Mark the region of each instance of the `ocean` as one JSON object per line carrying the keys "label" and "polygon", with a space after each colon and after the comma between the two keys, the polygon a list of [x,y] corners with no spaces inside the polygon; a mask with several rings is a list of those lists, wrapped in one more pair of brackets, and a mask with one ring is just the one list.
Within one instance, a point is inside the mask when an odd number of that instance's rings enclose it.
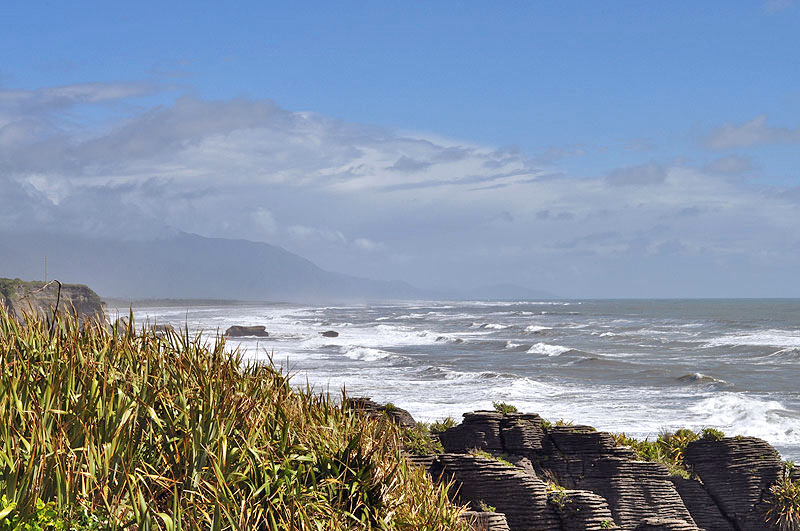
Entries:
{"label": "ocean", "polygon": [[[479,409],[492,409],[492,402],[505,402],[553,421],[561,419],[639,438],[655,438],[662,430],[716,428],[730,435],[753,435],[770,441],[786,459],[800,461],[800,300],[642,300],[415,302],[388,304],[320,307],[288,304],[177,305],[138,307],[133,310],[138,323],[170,324],[203,334],[210,342],[231,325],[265,325],[270,338],[234,338],[228,342],[253,360],[271,359],[293,373],[293,383],[338,395],[345,387],[349,396],[365,396],[409,410],[417,420],[430,421]],[[321,336],[325,330],[338,331],[336,339]]]}

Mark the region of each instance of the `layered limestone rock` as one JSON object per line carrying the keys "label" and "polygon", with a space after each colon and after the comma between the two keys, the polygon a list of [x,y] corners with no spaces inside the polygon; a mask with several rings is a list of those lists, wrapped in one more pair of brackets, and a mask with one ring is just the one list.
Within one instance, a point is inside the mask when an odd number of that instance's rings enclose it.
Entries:
{"label": "layered limestone rock", "polygon": [[416,422],[410,413],[406,410],[390,404],[381,405],[366,397],[356,397],[354,398],[348,398],[346,402],[346,407],[360,411],[365,414],[372,417],[385,416],[389,417],[392,421],[401,426],[411,428],[416,426]]}
{"label": "layered limestone rock", "polygon": [[620,529],[615,523],[605,499],[598,495],[584,490],[551,490],[548,494],[549,503],[553,506],[561,521],[561,531],[591,531],[607,529]]}
{"label": "layered limestone rock", "polygon": [[[465,414],[462,423],[437,435],[447,453],[438,455],[410,456],[412,462],[427,469],[434,478],[455,481],[456,502],[469,504],[475,510],[491,506],[503,513],[510,531],[524,530],[555,531],[614,529],[630,531],[759,531],[772,529],[765,520],[767,490],[782,477],[798,472],[786,471],[777,451],[765,441],[750,437],[724,438],[720,441],[703,439],[689,443],[683,457],[693,478],[671,476],[665,466],[656,462],[638,461],[632,448],[617,445],[612,435],[587,426],[551,426],[534,414],[477,411]],[[367,399],[356,399],[352,405],[373,414],[386,414],[385,408]],[[490,530],[494,527],[475,527]]]}
{"label": "layered limestone rock", "polygon": [[764,518],[765,505],[764,500],[770,486],[779,480],[783,473],[783,464],[777,451],[765,441],[752,437],[733,437],[720,440],[708,440],[702,439],[688,444],[685,453],[685,461],[702,482],[705,489],[727,519],[734,523],[736,529],[743,531],[761,531],[770,529]]}
{"label": "layered limestone rock", "polygon": [[[636,528],[636,531],[691,531],[698,530],[696,526],[689,524],[683,520],[674,518],[652,517],[642,519],[642,523]],[[708,530],[708,531],[712,531],[713,528]]]}
{"label": "layered limestone rock", "polygon": [[104,304],[96,293],[85,285],[71,284],[62,284],[59,295],[59,285],[55,282],[48,283],[35,281],[27,282],[17,279],[9,279],[1,278],[0,283],[0,303],[4,306],[19,319],[24,320],[25,313],[34,313],[40,315],[50,315],[57,304],[60,311],[75,311],[82,321],[91,318],[101,318],[104,314]]}
{"label": "layered limestone rock", "polygon": [[434,459],[429,470],[434,478],[451,479],[455,482],[458,502],[467,504],[478,509],[482,504],[494,507],[500,512],[505,514],[509,528],[514,531],[535,531],[560,529],[560,519],[548,501],[547,489],[544,482],[514,467],[502,463],[494,459],[466,454],[441,454]]}
{"label": "layered limestone rock", "polygon": [[735,527],[722,513],[716,503],[711,497],[702,484],[697,479],[687,479],[679,477],[671,477],[670,479],[681,497],[686,507],[689,511],[698,527],[705,530],[724,531],[735,531]]}
{"label": "layered limestone rock", "polygon": [[461,516],[464,520],[468,521],[470,525],[471,531],[510,531],[505,515],[501,513],[481,511],[466,511]]}
{"label": "layered limestone rock", "polygon": [[658,463],[634,461],[618,457],[608,457],[595,460],[586,470],[583,478],[576,478],[576,487],[597,493],[607,501],[615,520],[622,529],[637,529],[648,518],[656,516],[671,520],[678,520],[682,522],[678,527],[673,526],[668,529],[694,530],[698,528],[680,496],[670,480],[667,468]]}
{"label": "layered limestone rock", "polygon": [[589,491],[575,499],[592,499],[591,494],[603,499],[610,514],[586,523],[600,523],[604,519],[612,519],[622,529],[636,529],[646,518],[655,516],[682,522],[680,529],[698,529],[664,466],[657,463],[637,461],[631,448],[617,446],[611,435],[586,426],[551,426],[545,432],[539,415],[514,413],[508,414],[484,411],[465,414],[463,423],[440,434],[440,439],[445,449],[451,452],[468,452],[475,449],[503,455],[504,459],[525,466],[519,459],[526,459],[535,473],[553,479],[555,483],[576,491]]}
{"label": "layered limestone rock", "polygon": [[471,413],[464,413],[462,423],[439,434],[439,438],[446,452],[464,452],[474,449],[493,452],[503,452],[503,445],[500,435],[500,428],[503,418],[503,414],[487,411],[478,411]]}

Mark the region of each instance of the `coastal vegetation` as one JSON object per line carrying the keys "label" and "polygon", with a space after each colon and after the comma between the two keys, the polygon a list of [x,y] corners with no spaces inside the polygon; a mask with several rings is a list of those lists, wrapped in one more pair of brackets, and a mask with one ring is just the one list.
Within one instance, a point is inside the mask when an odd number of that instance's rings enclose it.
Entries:
{"label": "coastal vegetation", "polygon": [[658,462],[664,464],[672,475],[687,478],[691,475],[684,461],[684,453],[688,444],[700,438],[700,435],[689,429],[679,429],[673,432],[664,430],[654,442],[647,439],[643,441],[631,438],[624,433],[612,434],[618,446],[628,446],[633,450],[638,460]]}
{"label": "coastal vegetation", "polygon": [[492,402],[493,407],[495,411],[502,414],[517,413],[518,411],[517,407],[513,405],[502,402]]}
{"label": "coastal vegetation", "polygon": [[31,314],[24,324],[5,309],[0,307],[0,417],[6,420],[0,426],[0,530],[18,529],[265,530],[290,529],[465,529],[467,524],[458,517],[463,510],[447,501],[448,484],[436,486],[423,469],[411,466],[403,456],[404,431],[385,418],[370,418],[313,389],[294,390],[287,375],[270,364],[246,363],[239,352],[226,349],[223,337],[210,345],[184,331],[158,334],[152,329],[136,329],[133,319],[110,328],[102,321],[80,323],[76,317],[58,316],[53,323]]}

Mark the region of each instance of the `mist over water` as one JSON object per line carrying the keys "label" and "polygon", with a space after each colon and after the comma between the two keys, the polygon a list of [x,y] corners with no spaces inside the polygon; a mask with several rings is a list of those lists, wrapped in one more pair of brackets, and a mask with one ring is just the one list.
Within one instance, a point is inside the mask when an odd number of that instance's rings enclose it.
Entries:
{"label": "mist over water", "polygon": [[[663,429],[715,427],[730,435],[751,435],[767,439],[787,459],[800,460],[800,300],[610,301],[479,302],[406,303],[345,307],[317,307],[290,305],[249,305],[137,308],[134,312],[137,320],[184,326],[211,339],[231,325],[266,325],[270,338],[231,338],[229,346],[239,345],[250,359],[272,358],[295,373],[294,382],[337,394],[345,385],[350,396],[364,395],[408,409],[419,420],[429,421],[478,409],[491,409],[491,401],[504,401],[552,420],[564,419],[642,438],[654,438]],[[320,336],[326,329],[340,332],[336,339]]]}

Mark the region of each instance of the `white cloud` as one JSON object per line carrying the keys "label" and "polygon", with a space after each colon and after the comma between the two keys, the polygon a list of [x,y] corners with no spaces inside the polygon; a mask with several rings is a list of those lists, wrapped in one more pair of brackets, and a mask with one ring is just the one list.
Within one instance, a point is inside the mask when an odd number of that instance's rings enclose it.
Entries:
{"label": "white cloud", "polygon": [[66,109],[81,104],[95,104],[121,100],[150,94],[155,91],[155,87],[144,83],[83,83],[56,87],[51,87],[34,90],[8,90],[0,89],[0,128],[20,118],[40,120],[43,113]]}
{"label": "white cloud", "polygon": [[752,160],[746,157],[734,155],[723,157],[713,161],[704,167],[705,171],[716,174],[722,174],[735,175],[740,174],[754,170],[755,166]]}
{"label": "white cloud", "polygon": [[348,240],[341,231],[300,225],[293,225],[286,228],[291,236],[300,240],[313,240],[339,244],[347,244]]}
{"label": "white cloud", "polygon": [[355,247],[363,251],[372,252],[385,249],[385,245],[379,242],[374,241],[367,238],[355,238],[352,243]]}
{"label": "white cloud", "polygon": [[775,14],[790,8],[795,4],[795,0],[766,0],[764,3],[764,7],[765,11],[769,14]]}
{"label": "white cloud", "polygon": [[608,175],[607,179],[610,184],[617,186],[632,186],[653,185],[663,183],[666,178],[666,173],[664,169],[657,164],[651,163],[649,164],[631,167],[620,168],[613,171]]}
{"label": "white cloud", "polygon": [[775,127],[768,125],[766,115],[762,114],[743,124],[739,125],[727,123],[710,133],[704,140],[705,146],[712,149],[719,149],[742,148],[768,144],[783,144],[800,143],[800,127],[795,129]]}
{"label": "white cloud", "polygon": [[[748,159],[725,156],[704,169],[655,162],[620,168],[596,179],[544,173],[519,150],[478,145],[424,134],[395,131],[334,120],[312,113],[287,111],[268,101],[234,100],[218,103],[183,97],[170,106],[157,107],[87,136],[84,123],[76,131],[57,129],[41,117],[53,109],[31,106],[25,112],[14,102],[15,124],[23,133],[0,128],[0,229],[65,231],[143,238],[174,229],[211,236],[254,239],[282,245],[328,268],[376,278],[402,278],[422,284],[495,283],[496,277],[558,292],[586,285],[604,285],[601,275],[638,275],[637,261],[655,259],[674,264],[768,255],[784,263],[793,263],[800,240],[800,196],[736,182],[725,175],[748,170]],[[764,116],[740,126],[726,125],[709,138],[711,147],[740,146],[766,141],[791,141],[797,131],[769,127]],[[74,101],[102,101],[125,92],[106,88],[90,94],[83,88],[65,92]],[[583,147],[550,155],[579,156]]]}
{"label": "white cloud", "polygon": [[277,233],[278,229],[277,223],[272,213],[267,209],[259,207],[252,214],[253,221],[265,237],[272,237]]}

